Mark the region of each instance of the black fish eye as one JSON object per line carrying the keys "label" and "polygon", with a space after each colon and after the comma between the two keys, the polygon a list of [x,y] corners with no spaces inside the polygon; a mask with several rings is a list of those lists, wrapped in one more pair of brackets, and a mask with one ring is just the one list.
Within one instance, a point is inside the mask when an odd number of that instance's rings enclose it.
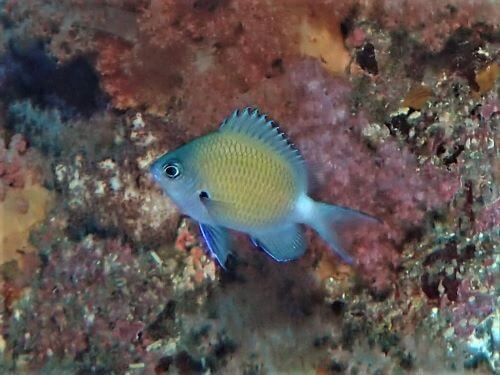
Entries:
{"label": "black fish eye", "polygon": [[180,170],[178,166],[174,164],[165,164],[163,168],[164,171],[166,176],[173,179],[174,178],[178,177],[180,174]]}

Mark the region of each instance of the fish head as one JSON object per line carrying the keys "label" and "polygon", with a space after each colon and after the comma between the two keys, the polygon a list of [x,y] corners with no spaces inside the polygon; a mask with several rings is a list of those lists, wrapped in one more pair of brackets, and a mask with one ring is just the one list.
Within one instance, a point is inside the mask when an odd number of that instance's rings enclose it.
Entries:
{"label": "fish head", "polygon": [[194,163],[190,159],[189,147],[183,146],[176,150],[168,152],[157,158],[150,166],[150,171],[155,181],[162,189],[165,194],[180,208],[182,212],[200,221],[202,215],[206,210],[200,199],[200,189],[198,181],[198,174]]}

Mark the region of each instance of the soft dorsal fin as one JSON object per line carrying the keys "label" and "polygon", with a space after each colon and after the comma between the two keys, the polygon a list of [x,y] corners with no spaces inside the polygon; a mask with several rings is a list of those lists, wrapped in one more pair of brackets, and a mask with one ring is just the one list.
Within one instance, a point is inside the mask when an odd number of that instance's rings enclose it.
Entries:
{"label": "soft dorsal fin", "polygon": [[270,146],[279,154],[283,156],[294,165],[294,169],[298,171],[304,170],[305,166],[304,160],[300,153],[281,131],[273,120],[268,119],[266,115],[260,113],[258,109],[248,107],[242,110],[236,110],[228,117],[223,121],[220,127],[220,132],[232,132],[247,135],[264,143]]}

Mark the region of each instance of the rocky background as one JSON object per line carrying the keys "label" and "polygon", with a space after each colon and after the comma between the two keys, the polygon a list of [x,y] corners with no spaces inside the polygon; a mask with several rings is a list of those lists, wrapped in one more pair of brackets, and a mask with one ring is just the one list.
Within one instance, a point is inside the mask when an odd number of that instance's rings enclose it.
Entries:
{"label": "rocky background", "polygon": [[[305,373],[309,374],[490,373],[500,372],[500,319],[498,290],[500,205],[498,195],[500,165],[498,156],[500,5],[494,0],[407,1],[389,0],[87,0],[0,0],[0,305],[2,373],[149,374],[227,373],[236,374]],[[365,211],[383,220],[381,227],[350,233],[356,266],[345,265],[311,232],[309,252],[299,261],[281,264],[251,247],[243,236],[238,237],[237,259],[225,273],[206,254],[193,222],[183,217],[150,179],[147,166],[157,156],[215,128],[235,107],[256,106],[276,120],[309,161],[315,180],[313,197]]]}

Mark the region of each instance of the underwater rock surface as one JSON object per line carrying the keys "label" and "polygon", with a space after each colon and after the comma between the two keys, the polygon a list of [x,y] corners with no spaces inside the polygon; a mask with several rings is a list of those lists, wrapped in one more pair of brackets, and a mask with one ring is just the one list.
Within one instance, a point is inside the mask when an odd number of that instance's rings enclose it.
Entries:
{"label": "underwater rock surface", "polygon": [[[277,373],[332,374],[429,373],[496,373],[500,372],[498,290],[500,227],[498,129],[500,114],[499,84],[500,6],[491,0],[415,1],[382,1],[104,0],[100,1],[0,0],[0,321],[2,325],[0,373],[183,373],[272,374]],[[344,265],[315,234],[308,232],[309,248],[304,257],[291,263],[277,263],[252,247],[244,237],[237,235],[237,258],[224,272],[205,251],[194,223],[184,217],[152,181],[147,168],[158,155],[217,128],[233,109],[255,105],[274,119],[304,155],[314,178],[312,197],[368,212],[384,221],[380,227],[362,231],[352,228],[347,237],[356,264]]]}

